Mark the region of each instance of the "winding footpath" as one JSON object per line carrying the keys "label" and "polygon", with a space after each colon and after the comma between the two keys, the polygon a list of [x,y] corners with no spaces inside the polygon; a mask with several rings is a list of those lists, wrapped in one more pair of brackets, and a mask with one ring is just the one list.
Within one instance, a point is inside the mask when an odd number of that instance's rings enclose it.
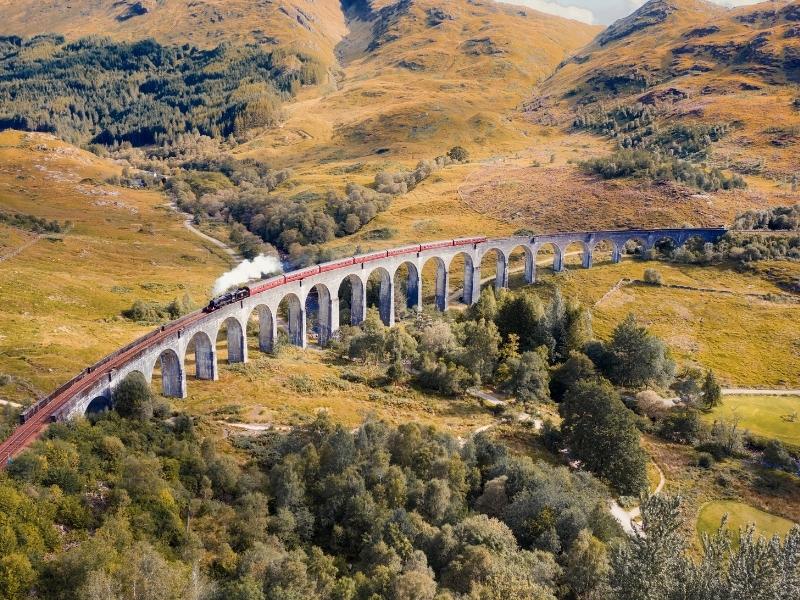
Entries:
{"label": "winding footpath", "polygon": [[238,262],[242,260],[241,255],[235,250],[220,240],[209,235],[196,228],[193,223],[194,218],[191,214],[181,210],[174,202],[170,205],[176,213],[184,217],[183,224],[186,229],[201,239],[210,243],[226,252],[234,262]]}
{"label": "winding footpath", "polygon": [[[633,535],[636,531],[638,526],[635,522],[641,515],[640,505],[628,510],[620,506],[617,501],[612,499],[610,502],[610,511],[612,515],[620,524],[625,532],[629,535]],[[655,463],[653,463],[657,469],[659,474],[659,482],[653,494],[656,495],[662,491],[666,481],[662,469]]]}

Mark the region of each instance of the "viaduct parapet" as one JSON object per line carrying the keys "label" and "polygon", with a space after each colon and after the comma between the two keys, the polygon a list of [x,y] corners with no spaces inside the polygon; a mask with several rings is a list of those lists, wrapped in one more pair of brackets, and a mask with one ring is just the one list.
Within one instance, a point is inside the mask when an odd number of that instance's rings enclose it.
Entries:
{"label": "viaduct parapet", "polygon": [[552,271],[563,271],[568,251],[573,247],[580,252],[582,267],[591,268],[599,245],[603,243],[613,262],[619,262],[627,244],[634,241],[643,252],[663,242],[681,248],[691,237],[713,243],[727,232],[721,228],[577,232],[494,239],[474,238],[436,242],[381,251],[304,269],[251,285],[252,296],[209,313],[197,312],[165,325],[103,359],[26,411],[22,416],[20,425],[0,447],[0,467],[35,439],[49,423],[109,407],[113,389],[131,373],[138,371],[151,383],[157,369],[160,373],[162,395],[183,399],[187,394],[187,358],[194,356],[193,374],[196,379],[214,380],[218,378],[217,340],[222,335],[227,341],[227,362],[236,363],[248,362],[247,330],[253,316],[258,325],[258,345],[261,351],[272,352],[277,339],[279,324],[286,332],[291,343],[303,348],[307,346],[309,306],[314,306],[315,334],[320,344],[325,345],[340,328],[340,296],[344,289],[351,324],[362,323],[368,306],[367,291],[370,279],[379,281],[378,308],[383,322],[390,327],[395,323],[396,288],[404,290],[406,307],[411,308],[423,306],[423,271],[430,262],[436,267],[432,289],[436,309],[446,310],[449,304],[451,267],[456,259],[463,268],[462,303],[471,305],[479,299],[481,284],[481,264],[487,256],[495,256],[495,289],[508,288],[510,256],[524,254],[524,278],[526,283],[535,283],[537,275],[537,255],[546,248],[553,256]]}

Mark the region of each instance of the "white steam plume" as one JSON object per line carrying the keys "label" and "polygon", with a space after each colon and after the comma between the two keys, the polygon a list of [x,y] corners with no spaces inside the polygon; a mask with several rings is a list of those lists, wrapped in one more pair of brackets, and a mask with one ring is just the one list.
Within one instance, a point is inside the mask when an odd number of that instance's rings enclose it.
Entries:
{"label": "white steam plume", "polygon": [[275,256],[267,256],[262,254],[251,260],[245,260],[233,269],[225,273],[215,281],[212,292],[212,296],[216,296],[224,292],[231,287],[246,283],[251,280],[258,279],[267,276],[277,274],[282,272],[282,267],[280,261]]}

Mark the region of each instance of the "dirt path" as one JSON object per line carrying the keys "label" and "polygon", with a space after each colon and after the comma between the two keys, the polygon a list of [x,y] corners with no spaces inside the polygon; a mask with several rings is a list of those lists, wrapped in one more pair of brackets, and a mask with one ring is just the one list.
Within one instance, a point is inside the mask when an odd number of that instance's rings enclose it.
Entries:
{"label": "dirt path", "polygon": [[184,221],[184,226],[191,232],[202,239],[209,242],[225,251],[232,259],[233,261],[238,262],[241,260],[241,256],[232,248],[221,241],[197,229],[192,223],[193,219],[192,217],[187,217]]}
{"label": "dirt path", "polygon": [[722,395],[753,395],[776,396],[800,396],[800,389],[767,389],[745,388],[722,388]]}
{"label": "dirt path", "polygon": [[[641,516],[641,507],[637,506],[627,511],[617,503],[617,501],[612,499],[610,502],[610,511],[612,515],[620,524],[625,532],[632,536],[636,531],[637,526],[634,522]],[[666,482],[664,474],[660,467],[654,463],[659,473],[659,482],[653,494],[656,495],[662,491]]]}
{"label": "dirt path", "polygon": [[24,407],[22,405],[11,401],[0,399],[0,405],[9,406],[13,408],[18,408],[20,409]]}
{"label": "dirt path", "polygon": [[233,263],[241,262],[243,257],[235,250],[223,242],[201,231],[194,226],[193,221],[194,217],[190,214],[180,210],[176,204],[172,202],[171,206],[177,213],[184,217],[183,225],[186,229],[201,239],[210,243],[226,252],[231,258]]}

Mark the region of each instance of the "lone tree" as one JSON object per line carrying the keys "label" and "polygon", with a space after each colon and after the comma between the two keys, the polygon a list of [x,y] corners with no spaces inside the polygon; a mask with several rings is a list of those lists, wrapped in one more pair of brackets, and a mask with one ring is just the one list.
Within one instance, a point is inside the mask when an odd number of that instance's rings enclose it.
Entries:
{"label": "lone tree", "polygon": [[610,378],[615,384],[634,389],[640,389],[650,384],[662,385],[670,382],[674,374],[675,366],[663,342],[652,334],[645,328],[638,325],[633,314],[629,314],[614,330],[609,348],[610,352]]}
{"label": "lone tree", "polygon": [[712,371],[710,369],[706,374],[702,389],[704,405],[708,408],[713,408],[721,404],[722,400],[722,392],[721,387],[718,383]]}
{"label": "lone tree", "polygon": [[138,372],[132,372],[115,389],[113,395],[113,407],[123,417],[145,421],[153,417],[154,403],[153,396],[150,387],[142,374]]}

